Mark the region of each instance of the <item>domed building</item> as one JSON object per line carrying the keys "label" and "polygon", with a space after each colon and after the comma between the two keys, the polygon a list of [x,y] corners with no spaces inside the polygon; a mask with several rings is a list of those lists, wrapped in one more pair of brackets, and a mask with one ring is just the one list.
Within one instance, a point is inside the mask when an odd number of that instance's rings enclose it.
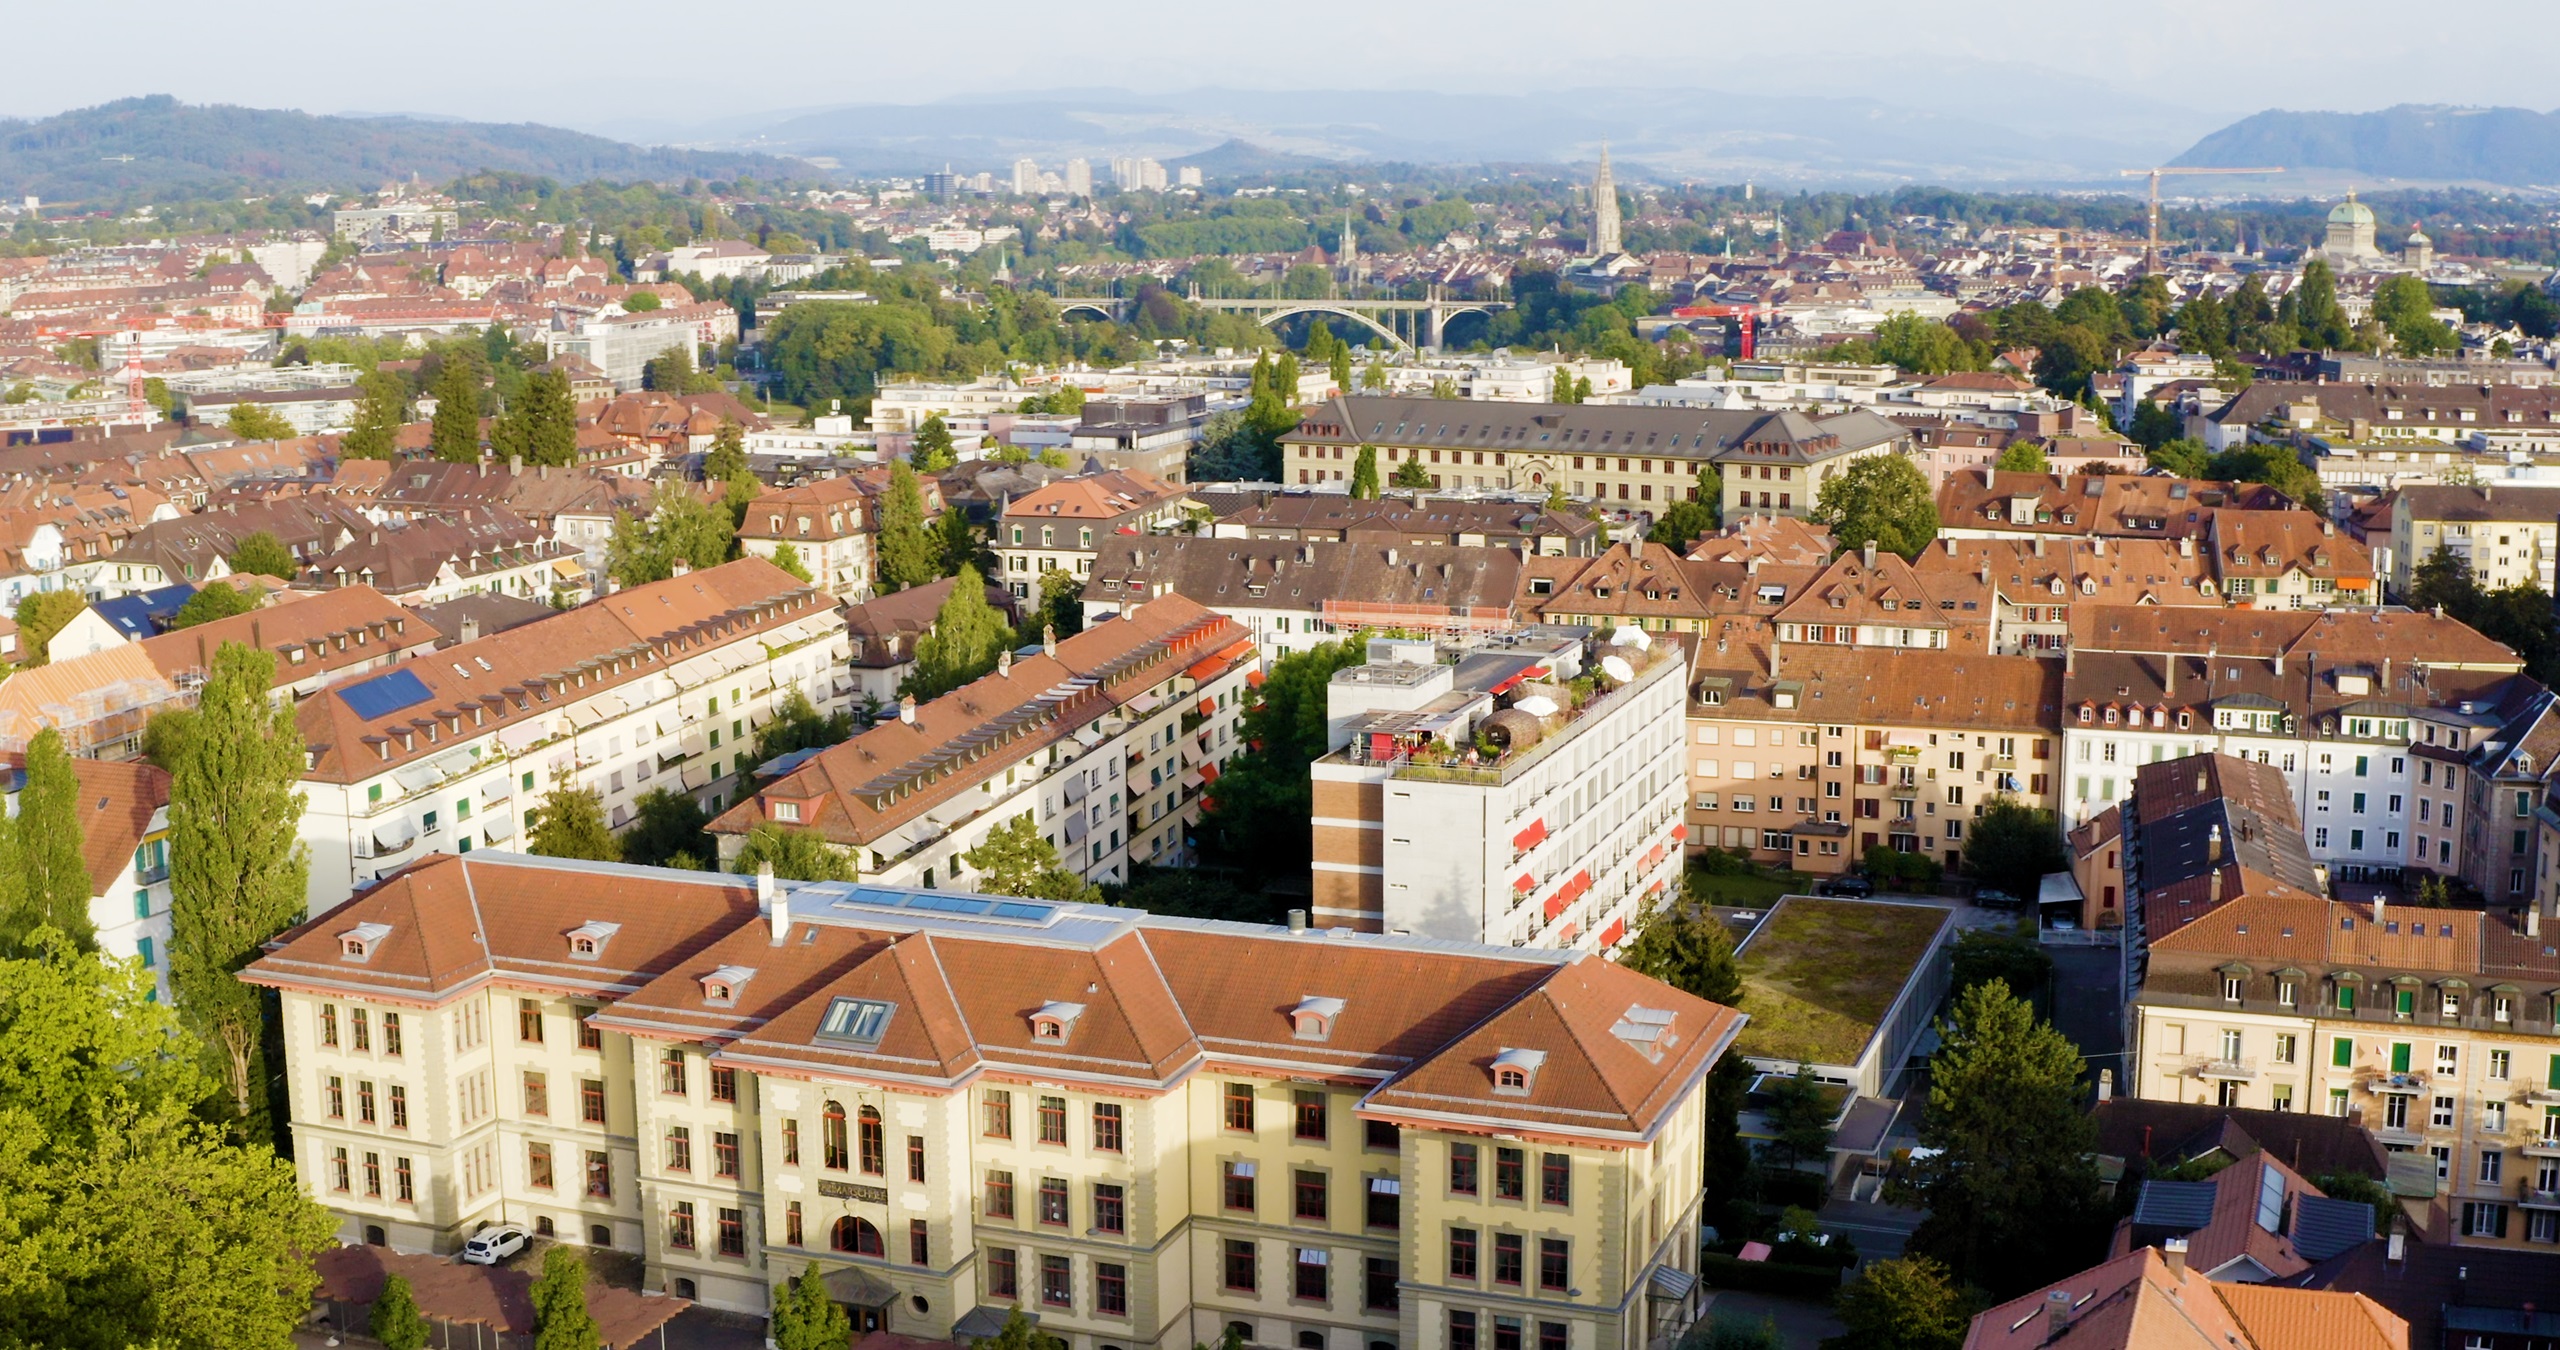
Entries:
{"label": "domed building", "polygon": [[2403,265],[2412,271],[2423,275],[2431,269],[2433,261],[2432,239],[2421,230],[2414,228],[2405,242],[2402,258]]}
{"label": "domed building", "polygon": [[2352,189],[2344,201],[2330,211],[2327,217],[2325,239],[2319,253],[2334,266],[2342,268],[2366,266],[2382,261],[2385,257],[2376,243],[2376,217],[2370,208],[2356,201]]}

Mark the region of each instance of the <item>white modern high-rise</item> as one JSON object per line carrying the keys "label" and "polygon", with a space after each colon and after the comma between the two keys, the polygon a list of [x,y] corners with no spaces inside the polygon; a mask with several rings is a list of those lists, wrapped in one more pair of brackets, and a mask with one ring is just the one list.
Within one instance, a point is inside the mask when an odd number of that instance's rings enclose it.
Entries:
{"label": "white modern high-rise", "polygon": [[1040,190],[1041,172],[1035,160],[1023,157],[1014,162],[1011,173],[1011,192],[1015,195],[1034,195]]}
{"label": "white modern high-rise", "polygon": [[1114,187],[1122,191],[1135,190],[1138,185],[1137,161],[1131,157],[1119,156],[1109,161]]}
{"label": "white modern high-rise", "polygon": [[1088,198],[1092,196],[1092,168],[1089,160],[1080,157],[1069,160],[1065,166],[1064,188],[1069,196]]}
{"label": "white modern high-rise", "polygon": [[1168,176],[1162,164],[1151,158],[1139,159],[1136,166],[1137,186],[1143,190],[1161,192],[1168,187]]}
{"label": "white modern high-rise", "polygon": [[1203,171],[1197,166],[1183,166],[1178,170],[1177,181],[1179,186],[1196,188],[1202,186],[1204,182]]}

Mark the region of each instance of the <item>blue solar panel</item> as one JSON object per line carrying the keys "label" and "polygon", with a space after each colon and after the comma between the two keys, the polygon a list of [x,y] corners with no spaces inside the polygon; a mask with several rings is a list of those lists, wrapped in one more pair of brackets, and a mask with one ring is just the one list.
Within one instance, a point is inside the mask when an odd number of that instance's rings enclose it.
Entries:
{"label": "blue solar panel", "polygon": [[365,720],[371,721],[430,699],[430,691],[412,670],[400,669],[341,689],[340,695],[352,710]]}
{"label": "blue solar panel", "polygon": [[1020,920],[1045,921],[1055,912],[1051,906],[1013,903],[997,903],[992,911],[995,917]]}

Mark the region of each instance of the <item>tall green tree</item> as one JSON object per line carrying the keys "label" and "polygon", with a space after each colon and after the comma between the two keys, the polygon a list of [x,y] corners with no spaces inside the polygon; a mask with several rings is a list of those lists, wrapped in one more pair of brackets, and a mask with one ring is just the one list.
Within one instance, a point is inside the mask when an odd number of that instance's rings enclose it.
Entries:
{"label": "tall green tree", "polygon": [[458,348],[445,354],[430,392],[438,404],[430,423],[430,441],[435,459],[449,463],[477,463],[481,460],[480,419],[483,377],[475,361]]}
{"label": "tall green tree", "polygon": [[910,456],[911,463],[919,473],[939,474],[955,466],[957,461],[952,434],[940,413],[929,413],[916,432]]}
{"label": "tall green tree", "polygon": [[2018,440],[2003,448],[1994,465],[1995,469],[2005,472],[2018,472],[2042,474],[2050,472],[2050,463],[2043,446],[2032,441]]}
{"label": "tall green tree", "polygon": [[1800,1064],[1794,1074],[1780,1080],[1770,1089],[1766,1118],[1771,1134],[1769,1150],[1779,1165],[1790,1168],[1804,1162],[1826,1163],[1833,1136],[1832,1122],[1834,1115],[1832,1099],[1809,1065]]}
{"label": "tall green tree", "polygon": [[978,875],[974,888],[987,893],[1091,903],[1101,900],[1100,891],[1063,866],[1055,847],[1040,833],[1032,811],[1025,811],[991,830],[979,846],[963,854],[963,859]]}
{"label": "tall green tree", "polygon": [[995,668],[1001,655],[1012,646],[1013,632],[986,599],[984,582],[973,567],[963,567],[938,611],[932,628],[916,642],[914,670],[903,683],[901,692],[926,702],[965,685]]}
{"label": "tall green tree", "polygon": [[1912,560],[1935,539],[1941,524],[1934,496],[1924,476],[1910,460],[1899,455],[1879,455],[1862,458],[1824,482],[1811,519],[1829,527],[1841,548],[1854,551],[1871,539],[1882,549]]}
{"label": "tall green tree", "polygon": [[227,418],[226,427],[234,437],[247,440],[272,441],[292,438],[298,434],[292,424],[282,416],[257,404],[242,402],[234,405]]}
{"label": "tall green tree", "polygon": [[2008,796],[1999,796],[1984,805],[1976,822],[1968,829],[1962,856],[1967,869],[1980,879],[2015,896],[2034,898],[2044,875],[2069,869],[2069,858],[2063,847],[2061,826],[2055,813]]}
{"label": "tall green tree", "polygon": [[541,1273],[529,1291],[535,1324],[533,1350],[601,1350],[600,1329],[587,1304],[587,1265],[576,1247],[556,1244],[544,1252]]}
{"label": "tall green tree", "polygon": [[1381,495],[1377,448],[1373,445],[1364,444],[1359,447],[1349,484],[1349,496],[1354,499],[1375,500]]}
{"label": "tall green tree", "polygon": [[857,881],[858,871],[854,857],[833,847],[817,831],[765,823],[752,828],[729,869],[737,874],[754,875],[762,865],[770,865],[778,878],[802,881]]}
{"label": "tall green tree", "polygon": [[1871,1262],[1835,1297],[1835,1309],[1846,1333],[1822,1341],[1823,1350],[1960,1350],[1970,1324],[1972,1308],[1946,1266],[1924,1255]]}
{"label": "tall green tree", "polygon": [[1352,392],[1352,352],[1348,343],[1337,342],[1329,352],[1327,358],[1329,374],[1336,389],[1346,394]]}
{"label": "tall green tree", "polygon": [[258,607],[258,599],[248,590],[217,581],[200,588],[171,616],[169,627],[174,631],[249,612]]}
{"label": "tall green tree", "polygon": [[171,774],[169,814],[172,915],[170,983],[185,1020],[201,1041],[218,1052],[232,1105],[242,1120],[255,1120],[261,1094],[262,999],[236,977],[270,939],[300,919],[307,897],[308,854],[297,831],[305,802],[300,786],[305,747],[290,705],[270,703],[275,655],[237,642],[218,647]]}
{"label": "tall green tree", "polygon": [[1060,569],[1042,575],[1037,606],[1024,617],[1017,635],[1016,646],[1042,641],[1045,634],[1053,633],[1061,639],[1081,632],[1084,626],[1084,608],[1081,598],[1082,586],[1073,573]]}
{"label": "tall green tree", "polygon": [[964,567],[976,568],[982,575],[994,568],[995,560],[986,536],[971,519],[967,511],[955,505],[947,508],[936,521],[933,533],[940,575],[956,575]]}
{"label": "tall green tree", "polygon": [[734,523],[727,509],[703,500],[695,491],[673,480],[662,480],[654,493],[650,517],[641,521],[619,511],[607,547],[607,572],[622,586],[631,587],[669,578],[679,562],[696,571],[726,562],[733,548]]}
{"label": "tall green tree", "polygon": [[1355,635],[1274,661],[1257,701],[1247,707],[1242,720],[1246,750],[1228,759],[1205,805],[1200,831],[1203,848],[1222,861],[1231,861],[1265,875],[1287,875],[1308,865],[1312,841],[1305,824],[1313,809],[1308,765],[1327,751],[1326,698],[1333,673],[1364,661],[1365,635]]}
{"label": "tall green tree", "polygon": [[299,574],[299,566],[288,548],[270,531],[256,531],[240,539],[227,561],[234,574],[253,573],[290,581]]}
{"label": "tall green tree", "polygon": [[509,400],[494,422],[491,433],[492,452],[496,457],[535,466],[563,467],[576,463],[576,412],[570,381],[565,373],[539,370],[526,378],[519,395]]}
{"label": "tall green tree", "polygon": [[25,779],[4,862],[17,875],[9,897],[13,903],[0,944],[21,952],[36,929],[49,928],[61,932],[83,950],[96,949],[96,931],[90,915],[92,888],[84,858],[80,803],[82,794],[71,759],[57,730],[47,727],[31,738],[25,754]]}
{"label": "tall green tree", "polygon": [[431,1333],[430,1326],[418,1307],[410,1284],[403,1276],[393,1274],[388,1276],[370,1311],[367,1325],[371,1335],[388,1350],[424,1350]]}
{"label": "tall green tree", "polygon": [[377,370],[359,379],[361,396],[351,428],[341,437],[340,454],[345,459],[390,460],[394,455],[398,430],[409,420],[410,388],[397,374]]}
{"label": "tall green tree", "polygon": [[778,546],[770,561],[777,567],[804,583],[814,581],[813,575],[794,545],[786,541]]}
{"label": "tall green tree", "polygon": [[622,859],[621,842],[611,831],[604,816],[600,793],[577,788],[572,782],[563,781],[551,787],[534,810],[534,818],[528,830],[528,852],[542,856],[612,862]]}
{"label": "tall green tree", "polygon": [[1417,455],[1400,461],[1390,479],[1392,485],[1402,489],[1426,490],[1434,487],[1433,477],[1423,465]]}
{"label": "tall green tree", "polygon": [[907,589],[938,578],[936,541],[925,527],[925,509],[920,483],[913,469],[901,463],[892,465],[889,487],[882,500],[877,548],[878,590],[884,594]]}
{"label": "tall green tree", "polygon": [[2083,1111],[2080,1051],[1998,979],[1958,995],[1941,1030],[1944,1046],[1934,1060],[1928,1112],[1921,1125],[1921,1144],[1938,1151],[1894,1184],[1898,1198],[1929,1210],[1907,1250],[1945,1262],[1959,1278],[2006,1297],[2087,1265],[2105,1222],[2099,1200],[2094,1125]]}
{"label": "tall green tree", "polygon": [[809,1261],[786,1285],[776,1302],[769,1332],[777,1350],[843,1350],[852,1340],[849,1314],[827,1294],[818,1261]]}
{"label": "tall green tree", "polygon": [[620,837],[621,861],[648,866],[673,866],[703,871],[707,860],[716,856],[716,848],[705,831],[710,816],[687,794],[658,787],[640,795],[634,802],[632,823]]}
{"label": "tall green tree", "polygon": [[714,433],[712,444],[706,452],[702,467],[705,481],[731,482],[752,476],[743,441],[743,430],[734,420],[724,417]]}
{"label": "tall green tree", "polygon": [[841,742],[853,733],[853,719],[850,713],[840,712],[831,716],[822,715],[804,692],[795,687],[790,689],[764,726],[757,730],[754,744],[756,758],[760,762],[806,749],[822,748]]}
{"label": "tall green tree", "polygon": [[13,616],[18,629],[20,663],[27,666],[40,666],[48,663],[47,646],[63,627],[88,608],[80,592],[68,590],[35,591],[19,601]]}
{"label": "tall green tree", "polygon": [[[1686,900],[1673,908],[1658,908],[1648,903],[1637,915],[1633,937],[1619,958],[1626,967],[1707,1001],[1740,1009],[1746,999],[1730,930],[1702,906]],[[1739,1115],[1755,1073],[1739,1055],[1726,1055],[1709,1075],[1703,1180],[1707,1193],[1730,1213],[1741,1211],[1753,1167],[1750,1145],[1740,1135]]]}
{"label": "tall green tree", "polygon": [[262,1145],[237,1143],[198,1114],[215,1092],[202,1048],[180,1025],[175,1010],[151,1000],[152,980],[138,964],[82,952],[59,934],[46,933],[27,955],[0,960],[0,1134],[0,1196],[5,1196],[9,1259],[0,1337],[13,1346],[108,1350],[145,1345],[171,1350],[216,1350],[243,1345],[286,1345],[309,1312],[317,1280],[310,1258],[329,1244],[337,1220],[308,1198],[290,1166]]}

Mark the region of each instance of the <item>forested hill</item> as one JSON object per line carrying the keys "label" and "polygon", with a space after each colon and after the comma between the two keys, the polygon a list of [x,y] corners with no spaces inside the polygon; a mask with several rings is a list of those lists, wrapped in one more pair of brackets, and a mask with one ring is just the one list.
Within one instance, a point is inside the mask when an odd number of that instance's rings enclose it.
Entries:
{"label": "forested hill", "polygon": [[2401,105],[2370,113],[2270,111],[2252,115],[2205,137],[2171,163],[2204,166],[2284,165],[2290,169],[2335,169],[2421,182],[2483,182],[2524,186],[2560,182],[2560,114],[2523,109]]}
{"label": "forested hill", "polygon": [[33,195],[52,201],[139,201],[214,191],[314,187],[368,190],[413,176],[437,184],[483,169],[523,172],[569,181],[719,179],[744,174],[765,180],[822,176],[806,163],[763,155],[647,148],[543,125],[448,122],[399,117],[349,118],[223,105],[188,105],[164,95],[118,101],[35,121],[0,121],[0,200]]}

